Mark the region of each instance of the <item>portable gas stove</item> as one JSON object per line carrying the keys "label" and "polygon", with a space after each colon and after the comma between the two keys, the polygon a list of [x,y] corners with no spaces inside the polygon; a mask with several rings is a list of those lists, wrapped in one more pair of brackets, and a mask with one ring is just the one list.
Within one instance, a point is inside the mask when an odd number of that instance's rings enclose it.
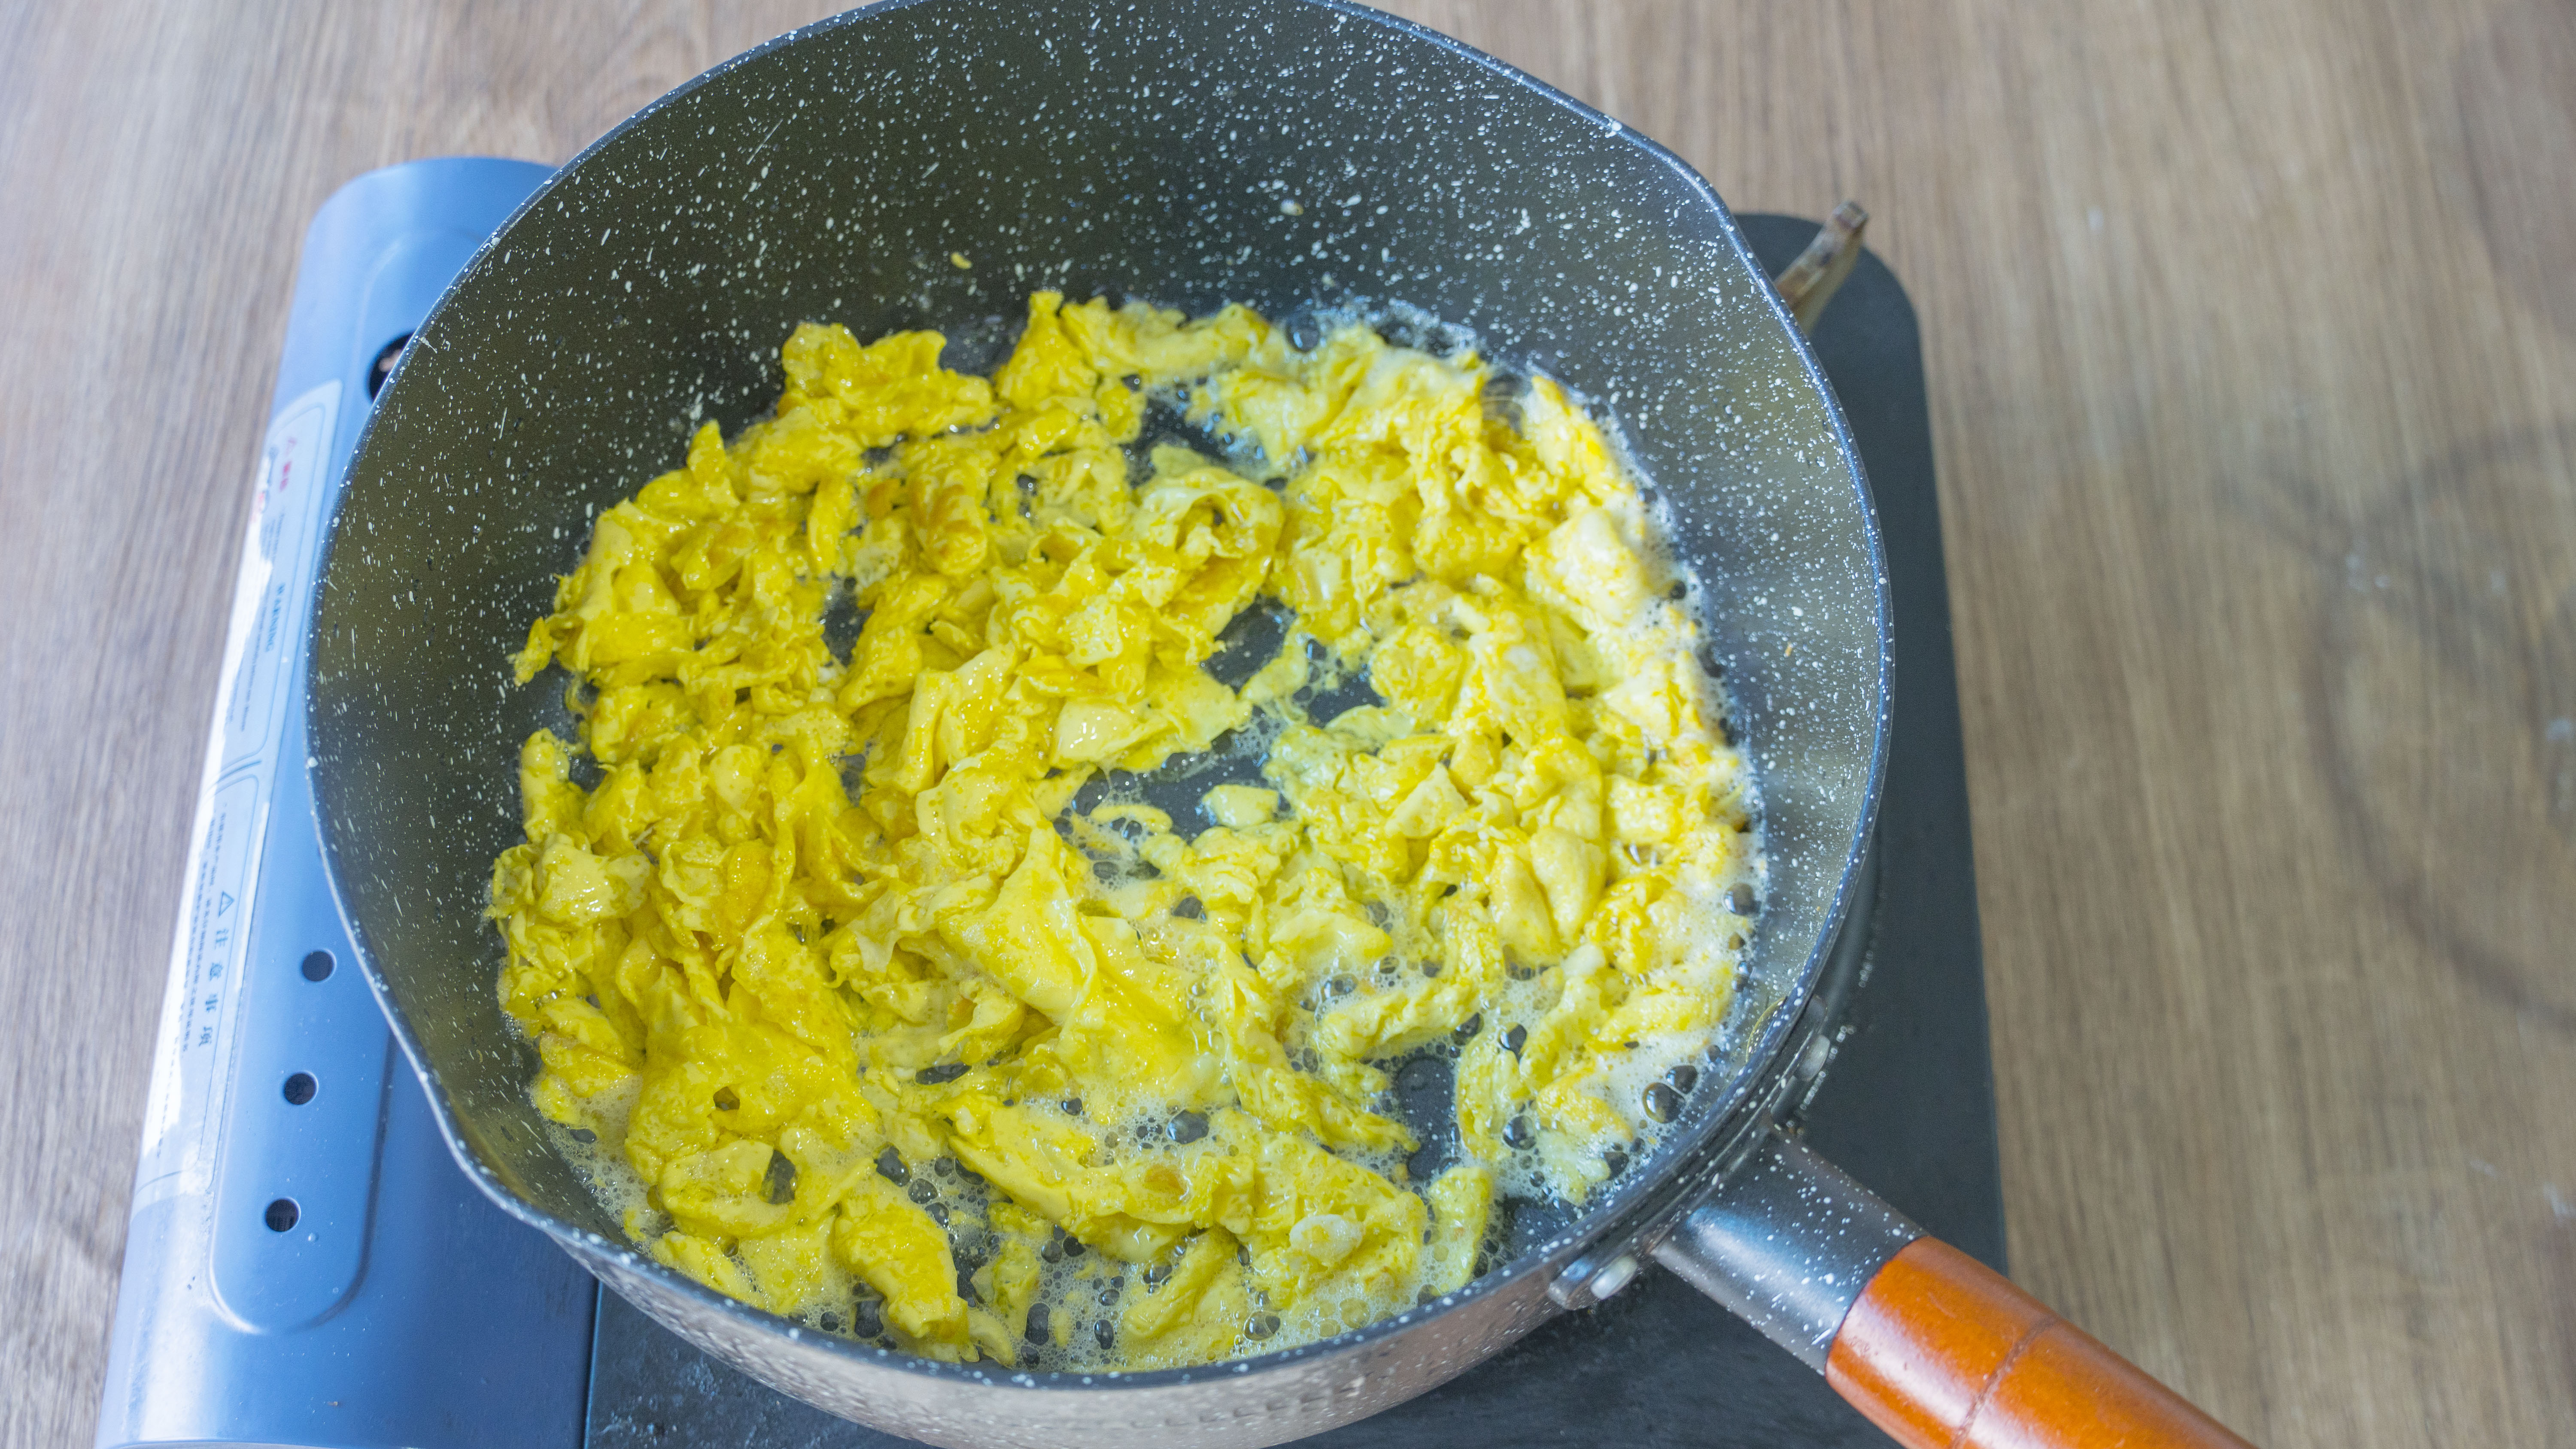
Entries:
{"label": "portable gas stove", "polygon": [[[477,158],[419,161],[360,176],[327,201],[308,230],[235,596],[167,987],[98,1434],[100,1449],[171,1444],[393,1449],[397,1446],[902,1445],[776,1394],[674,1338],[486,1200],[458,1171],[361,975],[327,888],[304,761],[303,641],[324,524],[372,401],[408,337],[474,250],[549,173],[535,164]],[[1805,1105],[1804,1130],[1832,1159],[1937,1235],[2001,1269],[2004,1237],[1967,805],[1929,432],[1915,318],[1892,272],[1865,255],[1814,332],[1814,346],[1844,408],[1880,510],[1896,620],[1895,723],[1879,825],[1879,883],[1870,912],[1846,925],[1857,968],[1833,1068]],[[1884,1443],[1815,1375],[1678,1279],[1653,1273],[1605,1306],[1552,1320],[1511,1350],[1420,1399],[1307,1442],[1341,1446],[1619,1442],[1654,1446]],[[1811,221],[1751,214],[1737,218],[1759,258],[1777,272],[1817,230]]]}

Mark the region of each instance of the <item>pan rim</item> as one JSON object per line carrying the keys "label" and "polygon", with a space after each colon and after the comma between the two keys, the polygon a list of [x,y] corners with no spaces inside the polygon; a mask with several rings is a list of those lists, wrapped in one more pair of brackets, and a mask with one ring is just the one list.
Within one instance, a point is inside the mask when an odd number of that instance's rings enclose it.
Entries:
{"label": "pan rim", "polygon": [[[1581,100],[1451,36],[1349,0],[1236,0],[1324,11],[1429,44],[1616,136],[1665,167],[1713,214],[1738,264],[1764,280],[1764,301],[1790,338],[1800,372],[1825,406],[1829,435],[1854,492],[1868,555],[1878,647],[1872,741],[1859,810],[1829,909],[1808,957],[1764,1016],[1743,1065],[1722,1093],[1699,1109],[1686,1130],[1673,1132],[1613,1190],[1596,1198],[1566,1228],[1456,1291],[1337,1335],[1255,1356],[1164,1370],[1031,1372],[944,1362],[841,1338],[717,1292],[625,1244],[575,1226],[523,1200],[474,1152],[419,1038],[376,963],[365,929],[343,894],[337,848],[319,786],[309,793],[331,898],[348,930],[361,971],[424,1091],[442,1139],[468,1179],[509,1216],[540,1231],[598,1276],[602,1264],[642,1276],[745,1329],[813,1348],[876,1371],[891,1370],[956,1385],[1047,1394],[1138,1395],[1258,1376],[1362,1354],[1385,1340],[1559,1270],[1615,1230],[1651,1228],[1657,1194],[1739,1130],[1765,1089],[1784,1069],[1783,1053],[1852,909],[1860,868],[1874,834],[1889,747],[1893,652],[1891,599],[1880,520],[1844,411],[1806,338],[1764,276],[1730,209],[1707,180],[1672,150]],[[432,343],[451,302],[492,264],[512,229],[543,206],[581,165],[700,88],[810,37],[957,0],[884,0],[783,33],[685,80],[602,134],[540,184],[475,251],[417,329]],[[333,507],[313,584],[315,620],[339,538],[343,512]],[[371,409],[352,456],[363,456],[383,414]],[[1550,1305],[1524,1317],[1496,1346],[1557,1311]],[[311,710],[319,656],[307,648],[307,710]]]}

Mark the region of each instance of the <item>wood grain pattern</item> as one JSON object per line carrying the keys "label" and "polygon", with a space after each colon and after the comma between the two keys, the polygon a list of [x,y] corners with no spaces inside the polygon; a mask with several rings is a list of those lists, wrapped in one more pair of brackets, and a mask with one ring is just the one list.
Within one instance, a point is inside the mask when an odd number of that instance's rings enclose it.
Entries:
{"label": "wood grain pattern", "polygon": [[[2091,0],[1874,5],[1848,0],[1407,0],[1399,9],[1520,64],[1674,146],[1741,208],[1816,212],[1852,194],[1923,315],[1957,630],[2017,1279],[2260,1444],[2338,1446],[2576,1443],[2576,560],[2576,13],[2555,0]],[[0,823],[12,869],[0,892],[0,1050],[13,1096],[0,1136],[12,1211],[0,1236],[0,1445],[85,1442],[93,1421],[148,1057],[230,577],[303,223],[334,186],[369,166],[460,150],[560,159],[668,86],[821,8],[659,0],[534,6],[106,1],[0,6],[0,520]]]}

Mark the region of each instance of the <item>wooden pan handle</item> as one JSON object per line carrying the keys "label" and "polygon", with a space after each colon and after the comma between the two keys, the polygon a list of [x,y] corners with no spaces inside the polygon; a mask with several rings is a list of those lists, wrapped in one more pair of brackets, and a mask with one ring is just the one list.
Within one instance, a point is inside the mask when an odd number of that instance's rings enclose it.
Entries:
{"label": "wooden pan handle", "polygon": [[2159,1449],[2251,1449],[2242,1439],[1982,1264],[1950,1245],[1927,1237],[1916,1239],[1884,1264],[1849,1310],[1826,1358],[1829,1385],[1907,1449]]}

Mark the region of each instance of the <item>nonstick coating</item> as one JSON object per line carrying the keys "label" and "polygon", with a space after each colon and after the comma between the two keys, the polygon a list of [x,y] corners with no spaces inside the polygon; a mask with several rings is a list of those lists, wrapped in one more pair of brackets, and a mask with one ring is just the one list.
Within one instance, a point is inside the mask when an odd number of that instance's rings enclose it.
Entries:
{"label": "nonstick coating", "polygon": [[[1866,488],[1828,391],[1714,192],[1675,157],[1597,113],[1447,39],[1359,8],[1310,0],[923,0],[854,13],[771,43],[686,85],[585,151],[498,233],[424,325],[364,436],[336,516],[314,622],[309,723],[323,841],[365,967],[469,1176],[682,1336],[789,1393],[896,1433],[947,1444],[1275,1443],[1363,1415],[1463,1371],[1544,1316],[1551,1272],[1743,1113],[1806,994],[1869,823],[1884,732],[1884,583]],[[565,725],[559,677],[515,688],[508,660],[583,547],[591,517],[677,461],[695,424],[751,422],[779,393],[778,345],[801,320],[838,320],[863,337],[925,325],[999,346],[1036,287],[1204,310],[1239,300],[1281,317],[1318,305],[1403,303],[1471,329],[1487,355],[1560,378],[1616,423],[1704,585],[1703,616],[1763,789],[1770,879],[1725,1071],[1706,1073],[1682,1129],[1580,1218],[1453,1298],[1338,1339],[1249,1362],[1126,1376],[1041,1376],[931,1363],[819,1336],[710,1292],[637,1254],[541,1131],[527,1092],[537,1061],[498,1009],[499,936],[483,919],[490,860],[519,836],[515,752],[535,727]]]}

